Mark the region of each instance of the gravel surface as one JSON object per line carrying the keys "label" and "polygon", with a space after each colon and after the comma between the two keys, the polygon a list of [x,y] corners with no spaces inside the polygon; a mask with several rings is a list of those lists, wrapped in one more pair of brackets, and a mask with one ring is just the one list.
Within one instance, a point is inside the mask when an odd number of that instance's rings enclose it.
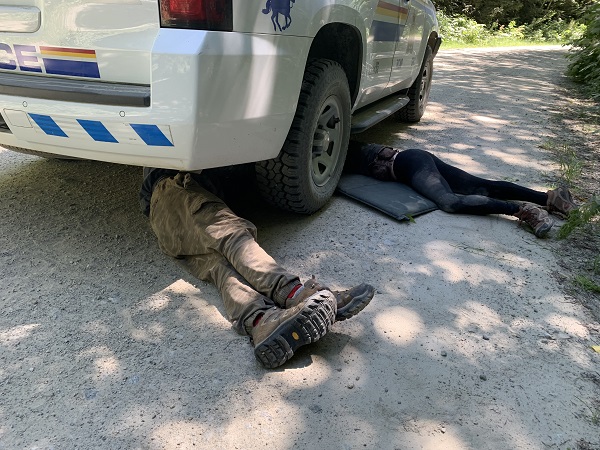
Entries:
{"label": "gravel surface", "polygon": [[[281,263],[305,279],[313,274],[336,290],[366,280],[377,287],[377,296],[360,315],[337,325],[321,342],[305,347],[282,369],[265,371],[255,359],[247,338],[236,334],[224,318],[217,289],[188,275],[176,262],[161,254],[145,217],[138,211],[139,168],[82,161],[51,161],[0,150],[0,449],[255,449],[259,448],[404,449],[600,449],[600,355],[590,348],[600,344],[600,324],[567,289],[557,258],[556,231],[542,241],[518,226],[513,217],[451,215],[438,211],[418,217],[415,223],[400,223],[347,198],[336,196],[325,209],[310,217],[282,214],[249,200],[239,204],[240,211],[259,226],[259,242]],[[360,138],[404,148],[421,147],[480,176],[515,181],[543,191],[558,181],[558,165],[547,144],[569,130],[551,124],[564,101],[564,49],[548,47],[495,50],[443,51],[437,56],[430,105],[422,123],[409,126],[386,120]]]}

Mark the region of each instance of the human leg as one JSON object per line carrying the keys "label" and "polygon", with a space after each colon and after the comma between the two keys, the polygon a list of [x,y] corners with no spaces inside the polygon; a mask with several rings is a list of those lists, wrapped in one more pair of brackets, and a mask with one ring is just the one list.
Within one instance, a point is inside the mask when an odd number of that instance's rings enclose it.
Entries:
{"label": "human leg", "polygon": [[[473,214],[479,215],[496,214],[514,215],[522,222],[530,226],[536,236],[541,238],[548,234],[554,223],[546,211],[538,207],[532,203],[545,204],[547,198],[546,194],[523,187],[512,183],[500,181],[493,181],[474,176],[460,169],[450,165],[428,152],[414,149],[398,153],[394,165],[398,180],[406,182],[418,192],[435,202],[443,210],[447,212]],[[506,199],[520,200],[526,203],[517,203]]]}
{"label": "human leg", "polygon": [[256,229],[252,223],[234,214],[221,200],[198,185],[189,174],[179,174],[175,177],[161,180],[154,189],[150,213],[152,227],[159,240],[159,245],[164,252],[176,258],[217,254],[221,255],[256,291],[282,305],[285,299],[294,286],[300,283],[297,276],[287,271],[275,262],[255,241]]}
{"label": "human leg", "polygon": [[219,261],[207,263],[206,256],[184,258],[183,263],[190,272],[201,279],[206,279],[214,283],[219,290],[223,299],[226,312],[235,329],[241,334],[248,334],[253,344],[256,358],[267,368],[279,367],[292,357],[299,347],[316,342],[326,334],[335,320],[336,310],[336,299],[330,291],[323,291],[316,293],[293,306],[284,309],[268,298],[254,290],[247,282],[221,255],[215,254]]}
{"label": "human leg", "polygon": [[[275,260],[263,250],[255,240],[256,234],[256,229],[252,223],[235,215],[229,208],[219,210],[216,214],[212,224],[207,228],[207,232],[218,242],[217,251],[222,254],[243,277],[250,282],[257,291],[276,301],[278,305],[284,308],[290,308],[309,297],[321,291],[331,292],[328,287],[322,285],[312,280],[308,280],[301,288],[305,291],[298,294],[290,304],[290,294],[299,287],[300,282],[298,277],[291,274],[277,264]],[[336,320],[343,320],[352,317],[365,308],[374,295],[374,288],[364,283],[351,289],[334,293],[340,312],[336,316]]]}
{"label": "human leg", "polygon": [[477,178],[459,169],[444,163],[429,152],[416,149],[411,149],[399,152],[395,159],[393,168],[397,180],[410,186],[416,191],[434,202],[444,211],[451,213],[473,214],[477,215],[498,214],[514,215],[519,209],[519,204],[486,196],[486,189],[482,188],[478,189]]}
{"label": "human leg", "polygon": [[[255,242],[256,230],[253,224],[234,215],[221,200],[201,188],[187,175],[179,174],[173,178],[161,180],[154,189],[150,211],[151,225],[158,238],[161,249],[169,255],[181,259],[191,273],[201,279],[213,282],[219,290],[223,299],[227,317],[238,332],[249,334],[254,342],[256,356],[267,368],[277,367],[289,359],[300,346],[315,342],[325,335],[335,320],[338,300],[332,292],[326,289],[315,290],[294,305],[286,305],[287,297],[299,283],[298,277],[284,270]],[[349,293],[342,299],[344,318],[353,316],[371,300],[363,293],[360,299],[348,298]]]}
{"label": "human leg", "polygon": [[[256,242],[256,228],[251,222],[236,215],[219,199],[196,185],[193,181],[180,176],[171,182],[172,197],[192,197],[188,202],[192,205],[190,210],[195,211],[190,220],[186,214],[181,220],[179,231],[182,235],[180,242],[185,242],[186,254],[204,254],[211,249],[222,256],[229,262],[235,271],[260,294],[275,301],[277,305],[286,308],[294,306],[287,302],[291,292],[300,285],[299,278],[282,267]],[[364,284],[343,292],[336,296],[342,313],[339,319],[352,317],[366,306],[372,298],[374,290],[371,286]],[[330,289],[310,280],[303,286],[312,285],[299,297],[303,300],[320,291]],[[169,205],[170,209],[178,202],[171,198]],[[181,253],[182,249],[174,248],[170,250]],[[186,210],[183,205],[177,210]],[[354,314],[348,314],[351,309]]]}
{"label": "human leg", "polygon": [[439,172],[448,183],[454,193],[466,195],[481,195],[496,199],[518,201],[535,204],[541,206],[546,206],[549,212],[556,212],[566,216],[577,207],[568,189],[562,186],[546,192],[537,191],[511,182],[490,180],[472,175],[465,171],[446,163],[434,155],[431,155]]}
{"label": "human leg", "polygon": [[[351,171],[365,174],[383,181],[398,181],[410,186],[422,195],[434,202],[441,209],[446,212],[484,215],[489,214],[506,214],[511,215],[518,211],[518,205],[510,202],[497,200],[475,192],[468,192],[472,195],[463,196],[461,192],[455,192],[438,169],[433,155],[426,151],[415,149],[400,151],[394,148],[376,144],[363,144],[352,141],[349,150],[349,161],[347,165]],[[460,171],[464,175],[471,176],[465,172]],[[448,174],[455,175],[449,171]]]}
{"label": "human leg", "polygon": [[502,200],[511,200],[527,202],[545,206],[547,202],[547,194],[543,192],[537,191],[511,182],[490,180],[475,176],[463,170],[449,164],[445,162],[433,154],[429,154],[433,160],[437,169],[441,175],[448,183],[454,193],[466,195],[480,195]]}
{"label": "human leg", "polygon": [[179,262],[195,277],[213,283],[217,288],[221,296],[227,319],[231,322],[234,329],[240,334],[249,334],[253,318],[262,311],[277,305],[274,301],[258,292],[235,270],[223,256],[216,253],[186,257]]}
{"label": "human leg", "polygon": [[[441,203],[440,207],[451,209],[456,200],[447,195],[445,203],[441,195],[448,194],[447,187],[453,194],[482,196],[505,201],[511,200],[532,203],[545,207],[551,212],[556,212],[566,216],[578,207],[567,188],[561,187],[545,192],[536,191],[511,182],[490,180],[474,176],[463,170],[446,163],[431,153],[416,149],[401,151],[397,149],[377,144],[366,144],[351,140],[346,165],[347,170],[354,173],[361,173],[385,181],[399,181],[412,186],[414,173],[428,165],[427,173],[436,172],[431,165],[432,158],[438,173],[446,182],[441,191],[435,180],[428,185],[432,188],[427,189],[428,183],[423,183],[422,188],[430,193],[421,195],[438,197]],[[467,211],[472,214],[509,213],[504,211],[507,205],[497,204],[485,205],[485,199],[470,199],[477,211]],[[491,207],[491,212],[482,212]],[[460,204],[454,206],[461,208]]]}
{"label": "human leg", "polygon": [[349,154],[350,162],[348,166],[351,171],[365,174],[384,181],[396,180],[410,186],[422,195],[431,200],[444,212],[481,215],[494,214],[503,214],[515,216],[532,227],[536,236],[541,237],[547,234],[552,225],[552,221],[544,210],[529,203],[527,207],[508,199],[520,200],[545,204],[548,198],[546,194],[506,182],[496,182],[477,177],[444,162],[430,153],[419,149],[400,151],[396,149],[376,144],[361,144],[353,141]]}

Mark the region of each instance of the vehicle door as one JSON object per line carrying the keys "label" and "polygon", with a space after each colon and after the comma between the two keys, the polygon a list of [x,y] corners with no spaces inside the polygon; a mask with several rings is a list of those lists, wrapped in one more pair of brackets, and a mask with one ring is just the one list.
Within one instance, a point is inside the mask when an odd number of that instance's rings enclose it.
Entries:
{"label": "vehicle door", "polygon": [[400,14],[401,8],[400,3],[406,0],[372,0],[364,3],[359,9],[365,21],[365,26],[368,31],[367,42],[367,58],[363,70],[364,90],[357,106],[359,107],[372,102],[389,94],[389,84],[395,57],[396,45],[398,39]]}
{"label": "vehicle door", "polygon": [[426,19],[426,14],[435,14],[432,7],[429,2],[421,0],[399,0],[402,2],[400,16],[400,27],[399,37],[397,43],[390,84],[391,89],[394,91],[410,87],[419,72],[424,54],[425,48],[424,44],[429,37],[424,35]]}

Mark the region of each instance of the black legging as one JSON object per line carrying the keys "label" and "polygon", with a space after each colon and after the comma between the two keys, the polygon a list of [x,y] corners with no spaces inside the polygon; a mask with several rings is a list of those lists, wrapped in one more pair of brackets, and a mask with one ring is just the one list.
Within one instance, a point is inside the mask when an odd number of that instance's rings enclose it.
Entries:
{"label": "black legging", "polygon": [[434,155],[426,151],[418,149],[411,149],[399,152],[394,161],[394,173],[398,181],[412,187],[415,191],[434,202],[441,210],[451,213],[459,213],[480,215],[493,214],[501,214],[512,215],[520,209],[518,204],[507,200],[525,201],[545,206],[547,201],[547,194],[504,181],[493,181],[477,177],[444,162]]}

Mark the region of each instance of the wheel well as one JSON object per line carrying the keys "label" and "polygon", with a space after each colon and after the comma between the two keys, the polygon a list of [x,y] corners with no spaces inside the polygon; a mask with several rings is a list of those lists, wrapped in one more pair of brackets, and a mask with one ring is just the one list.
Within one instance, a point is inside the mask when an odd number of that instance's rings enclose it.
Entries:
{"label": "wheel well", "polygon": [[438,38],[438,36],[437,32],[431,32],[430,37],[429,35],[428,43],[427,45],[432,48],[433,53],[434,51],[434,57],[437,52],[438,48],[436,48],[436,42]]}
{"label": "wheel well", "polygon": [[359,31],[355,28],[349,25],[340,23],[335,23],[327,25],[320,29],[313,41],[309,54],[309,58],[325,58],[338,62],[342,67],[347,75],[350,91],[352,104],[357,99],[360,80],[360,76],[362,64],[363,46]]}

